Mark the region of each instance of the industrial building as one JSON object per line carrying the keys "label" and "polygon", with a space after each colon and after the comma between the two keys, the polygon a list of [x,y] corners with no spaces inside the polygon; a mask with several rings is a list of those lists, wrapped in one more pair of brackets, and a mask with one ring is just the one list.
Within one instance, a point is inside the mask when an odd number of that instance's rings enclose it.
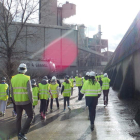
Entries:
{"label": "industrial building", "polygon": [[[54,72],[58,75],[68,74],[75,76],[77,72],[83,74],[87,71],[93,70],[98,73],[102,72],[108,60],[108,53],[102,53],[102,50],[106,48],[106,52],[108,52],[108,40],[101,39],[101,26],[99,25],[98,33],[91,38],[86,37],[85,32],[85,25],[67,25],[63,23],[63,19],[68,18],[76,14],[76,5],[71,3],[67,2],[61,5],[57,5],[57,0],[39,0],[39,24],[26,23],[21,32],[19,37],[25,35],[21,39],[16,42],[15,47],[17,50],[21,50],[25,52],[23,56],[19,61],[27,64],[30,73],[37,72],[41,75],[48,74]],[[76,47],[74,54],[76,58],[69,63],[68,62],[63,51],[68,46],[71,50],[73,43]],[[11,36],[9,36],[11,42],[15,39],[12,37],[16,35],[15,30],[21,24],[18,22],[13,22],[9,28],[11,31]],[[45,54],[46,49],[55,45],[58,47],[51,52],[52,56],[49,54]],[[62,39],[66,39],[70,42],[68,44]],[[3,39],[1,39],[0,41],[2,46]],[[32,34],[32,37],[29,37],[28,34]],[[53,51],[57,49],[57,53],[53,53],[56,51]],[[13,58],[16,59],[15,55]],[[70,53],[72,52],[67,52]],[[50,65],[51,62],[51,67]]]}

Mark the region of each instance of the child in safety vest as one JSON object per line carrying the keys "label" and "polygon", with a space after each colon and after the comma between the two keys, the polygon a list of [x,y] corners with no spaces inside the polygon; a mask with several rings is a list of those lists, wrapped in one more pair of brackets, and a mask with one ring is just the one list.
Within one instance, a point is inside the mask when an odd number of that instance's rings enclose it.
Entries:
{"label": "child in safety vest", "polygon": [[53,109],[52,111],[53,105],[53,99],[56,99],[57,109],[59,109],[59,103],[58,99],[59,95],[59,83],[58,85],[57,80],[55,76],[53,76],[50,83],[49,87],[49,91],[51,95],[51,101],[50,110],[52,113]]}
{"label": "child in safety vest", "polygon": [[8,84],[5,83],[6,79],[4,76],[2,79],[2,82],[0,84],[0,115],[3,116],[5,115],[5,112],[7,104],[8,96],[9,92],[8,88],[9,90],[8,86],[9,88]]}
{"label": "child in safety vest", "polygon": [[66,101],[67,103],[67,104],[69,111],[71,110],[70,105],[70,101],[71,91],[71,87],[72,87],[71,83],[69,79],[69,77],[67,74],[64,78],[64,82],[62,83],[62,87],[61,94],[63,95],[64,99],[64,111],[65,113],[66,105]]}
{"label": "child in safety vest", "polygon": [[32,86],[33,100],[33,110],[34,114],[33,112],[34,117],[33,115],[33,121],[35,121],[35,110],[34,112],[35,107],[38,103],[39,93],[39,88],[37,86],[35,79],[32,79],[31,82]]}
{"label": "child in safety vest", "polygon": [[49,91],[49,84],[46,79],[42,79],[41,83],[39,83],[39,98],[41,102],[40,108],[41,116],[43,119],[46,119],[46,113],[47,101],[50,96]]}
{"label": "child in safety vest", "polygon": [[107,73],[104,73],[104,78],[100,79],[102,80],[102,85],[103,95],[104,105],[106,105],[107,107],[108,101],[108,97],[110,85],[110,79],[108,77]]}

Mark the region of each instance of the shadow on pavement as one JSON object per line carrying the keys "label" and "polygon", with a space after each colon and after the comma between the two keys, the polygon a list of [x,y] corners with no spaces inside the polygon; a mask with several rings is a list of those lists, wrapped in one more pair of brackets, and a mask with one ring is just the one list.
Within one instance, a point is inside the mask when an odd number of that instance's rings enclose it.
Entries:
{"label": "shadow on pavement", "polygon": [[35,116],[35,123],[31,126],[29,130],[30,132],[35,130],[38,129],[42,128],[43,127],[57,119],[61,114],[62,116],[62,112],[59,113],[54,115],[48,118],[47,117],[46,115],[46,120],[42,120],[39,114]]}
{"label": "shadow on pavement", "polygon": [[64,114],[64,116],[62,116],[61,121],[63,121],[74,117],[84,112],[85,110],[85,108],[77,108],[79,109],[74,109]]}
{"label": "shadow on pavement", "polygon": [[[89,140],[91,139],[92,140],[97,140],[97,138],[96,129],[93,130],[95,131],[91,131],[90,126],[89,126],[86,131],[82,134],[80,138],[76,140],[87,140],[85,139]],[[89,139],[88,137],[89,137],[91,138]],[[91,136],[89,136],[89,135],[90,135]]]}
{"label": "shadow on pavement", "polygon": [[16,126],[16,119],[13,117],[10,117],[6,118],[2,118],[0,121],[0,140],[8,140],[13,137],[16,136],[16,131],[17,133]]}

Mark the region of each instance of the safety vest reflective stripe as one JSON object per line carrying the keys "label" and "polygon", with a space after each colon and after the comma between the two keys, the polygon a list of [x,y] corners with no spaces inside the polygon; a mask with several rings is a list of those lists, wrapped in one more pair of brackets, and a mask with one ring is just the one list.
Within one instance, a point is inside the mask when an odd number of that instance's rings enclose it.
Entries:
{"label": "safety vest reflective stripe", "polygon": [[93,95],[102,94],[100,93],[85,93],[85,95],[89,94],[88,95],[90,94]]}
{"label": "safety vest reflective stripe", "polygon": [[82,88],[81,92],[93,91],[100,92],[101,92],[101,89],[97,90],[83,90]]}
{"label": "safety vest reflective stripe", "polygon": [[43,93],[38,93],[41,94],[49,94],[45,92],[41,92]]}
{"label": "safety vest reflective stripe", "polygon": [[87,91],[100,91],[100,89],[96,90],[84,90]]}
{"label": "safety vest reflective stripe", "polygon": [[34,101],[38,101],[38,99],[33,99]]}
{"label": "safety vest reflective stripe", "polygon": [[39,97],[37,96],[32,96],[35,97]]}
{"label": "safety vest reflective stripe", "polygon": [[14,94],[29,94],[26,92],[14,92]]}
{"label": "safety vest reflective stripe", "polygon": [[103,85],[104,87],[108,87],[110,85]]}
{"label": "safety vest reflective stripe", "polygon": [[77,83],[76,81],[76,84],[82,84],[82,82]]}
{"label": "safety vest reflective stripe", "polygon": [[71,93],[69,92],[62,92],[65,93]]}
{"label": "safety vest reflective stripe", "polygon": [[41,91],[47,91],[49,90],[43,89],[38,90]]}
{"label": "safety vest reflective stripe", "polygon": [[52,91],[57,91],[55,90],[49,90]]}
{"label": "safety vest reflective stripe", "polygon": [[13,87],[13,89],[27,89],[27,87]]}

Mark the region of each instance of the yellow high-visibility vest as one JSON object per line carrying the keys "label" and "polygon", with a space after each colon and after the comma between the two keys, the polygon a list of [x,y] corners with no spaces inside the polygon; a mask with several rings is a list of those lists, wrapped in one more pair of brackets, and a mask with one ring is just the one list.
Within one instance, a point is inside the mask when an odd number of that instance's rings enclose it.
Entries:
{"label": "yellow high-visibility vest", "polygon": [[18,74],[16,75],[11,79],[11,83],[13,88],[13,93],[15,102],[24,102],[29,100],[27,89],[27,83],[30,79],[30,76],[29,76],[22,74]]}
{"label": "yellow high-visibility vest", "polygon": [[49,88],[49,84],[44,84],[46,85],[39,83],[39,99],[44,99],[48,100],[49,96],[50,98]]}
{"label": "yellow high-visibility vest", "polygon": [[94,81],[94,84],[92,84],[91,80],[87,80],[84,84],[81,90],[81,93],[84,94],[86,95],[84,96],[92,96],[97,97],[100,93],[101,95],[101,88],[99,82]]}
{"label": "yellow high-visibility vest", "polygon": [[8,88],[8,84],[0,84],[0,100],[2,100],[6,101],[8,98],[8,96],[6,92]]}

